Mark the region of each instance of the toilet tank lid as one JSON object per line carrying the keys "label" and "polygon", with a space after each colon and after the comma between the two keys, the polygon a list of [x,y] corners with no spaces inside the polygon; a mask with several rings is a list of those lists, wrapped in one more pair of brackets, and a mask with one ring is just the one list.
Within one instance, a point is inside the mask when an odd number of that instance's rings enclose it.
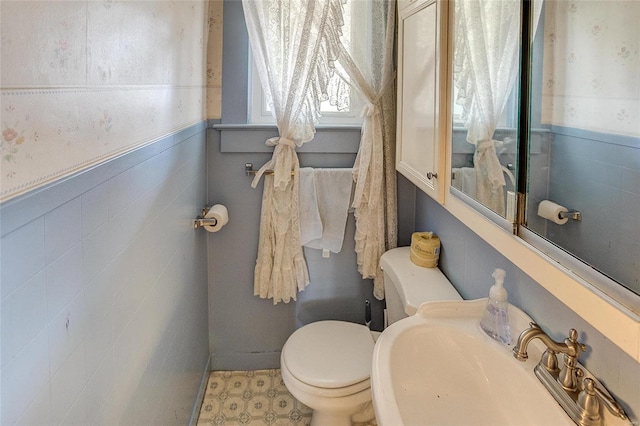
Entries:
{"label": "toilet tank lid", "polygon": [[[415,265],[410,259],[410,247],[401,247],[390,250],[383,254],[380,261],[381,267],[386,275],[396,283],[396,288],[404,307],[405,313],[410,316],[415,314],[422,303],[430,301],[449,300],[462,300],[462,298],[450,282],[438,268],[426,268]],[[386,282],[384,286],[392,284]]]}

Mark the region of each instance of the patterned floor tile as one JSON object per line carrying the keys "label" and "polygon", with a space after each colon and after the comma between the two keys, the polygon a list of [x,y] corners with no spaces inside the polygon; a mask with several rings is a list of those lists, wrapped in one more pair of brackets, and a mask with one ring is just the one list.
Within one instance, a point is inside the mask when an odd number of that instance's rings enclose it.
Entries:
{"label": "patterned floor tile", "polygon": [[[269,370],[243,371],[219,371],[210,373],[200,414],[197,422],[197,426],[295,426],[310,426],[312,410],[294,398],[288,391],[282,379],[279,368]],[[364,423],[355,422],[353,426],[376,426],[375,421]],[[372,406],[367,406],[371,416],[373,416]]]}
{"label": "patterned floor tile", "polygon": [[223,425],[228,426],[256,426],[260,425],[277,426],[310,426],[312,410],[291,396],[283,383],[279,370],[258,370],[256,371],[231,371],[212,372],[209,378],[197,426]]}

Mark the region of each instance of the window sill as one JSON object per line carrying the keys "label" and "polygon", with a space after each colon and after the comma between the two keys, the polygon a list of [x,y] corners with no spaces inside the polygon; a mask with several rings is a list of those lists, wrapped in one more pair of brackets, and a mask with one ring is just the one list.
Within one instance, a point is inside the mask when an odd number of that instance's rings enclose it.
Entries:
{"label": "window sill", "polygon": [[[274,124],[209,124],[209,128],[220,131],[227,131],[240,130],[244,131],[248,130],[259,131],[276,131],[278,127]],[[317,131],[360,131],[362,127],[361,125],[319,125],[315,127]]]}
{"label": "window sill", "polygon": [[[225,124],[209,123],[208,128],[220,133],[220,153],[273,153],[273,147],[264,145],[266,140],[278,136],[276,125],[260,124]],[[296,150],[300,153],[321,153],[344,154],[357,154],[359,147],[361,131],[361,126],[347,125],[333,125],[329,126],[318,126],[314,139]]]}

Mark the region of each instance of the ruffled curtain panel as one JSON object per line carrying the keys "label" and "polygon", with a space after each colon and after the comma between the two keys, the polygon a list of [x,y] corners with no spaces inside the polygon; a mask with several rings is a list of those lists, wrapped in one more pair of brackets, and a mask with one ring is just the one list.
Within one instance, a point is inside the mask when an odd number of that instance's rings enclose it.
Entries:
{"label": "ruffled curtain panel", "polygon": [[378,1],[354,2],[351,13],[359,18],[351,25],[351,42],[341,44],[341,54],[336,68],[343,80],[360,92],[365,101],[363,112],[364,119],[359,150],[354,165],[354,180],[356,184],[352,206],[356,220],[355,248],[359,273],[365,278],[373,278],[375,298],[384,299],[383,275],[380,270],[379,259],[384,252],[397,246],[397,206],[395,160],[395,136],[396,112],[393,60],[395,29],[395,1]]}
{"label": "ruffled curtain panel", "polygon": [[267,101],[276,118],[279,136],[268,140],[267,145],[274,146],[272,159],[261,168],[251,185],[255,187],[266,169],[272,169],[274,174],[265,178],[261,215],[259,245],[254,277],[254,294],[262,298],[272,298],[274,303],[296,300],[297,291],[302,290],[309,282],[308,270],[300,244],[299,211],[299,163],[295,148],[313,139],[320,112],[320,100],[326,96],[328,82],[332,72],[329,66],[338,58],[337,41],[342,23],[341,4],[340,0],[289,1],[243,0],[243,7],[254,60]]}

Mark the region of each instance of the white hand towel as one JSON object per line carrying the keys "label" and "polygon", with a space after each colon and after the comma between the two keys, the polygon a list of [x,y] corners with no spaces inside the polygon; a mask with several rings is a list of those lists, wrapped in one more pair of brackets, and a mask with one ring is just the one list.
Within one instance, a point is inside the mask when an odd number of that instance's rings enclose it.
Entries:
{"label": "white hand towel", "polygon": [[454,172],[455,179],[452,182],[452,186],[457,189],[460,190],[471,197],[475,198],[477,190],[476,187],[476,169],[469,167],[464,167],[462,168],[455,168],[451,170]]}
{"label": "white hand towel", "polygon": [[300,168],[299,201],[300,242],[302,246],[313,240],[322,238],[323,227],[318,206],[318,202],[316,190],[314,168]]}
{"label": "white hand towel", "polygon": [[325,250],[329,250],[338,254],[341,250],[344,238],[346,223],[352,190],[353,180],[351,168],[338,168],[336,169],[315,169],[315,187],[318,204],[318,209],[322,223],[322,233],[321,237],[308,242],[304,244],[306,247]]}

